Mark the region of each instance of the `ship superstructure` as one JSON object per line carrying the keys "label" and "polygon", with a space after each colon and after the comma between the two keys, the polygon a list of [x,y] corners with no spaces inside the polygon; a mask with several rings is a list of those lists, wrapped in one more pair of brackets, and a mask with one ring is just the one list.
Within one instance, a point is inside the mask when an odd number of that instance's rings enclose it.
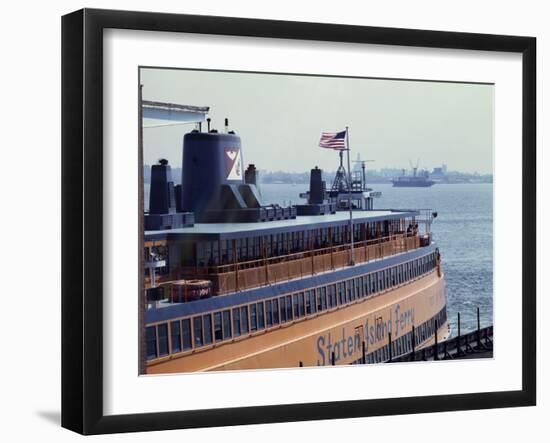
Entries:
{"label": "ship superstructure", "polygon": [[[157,180],[151,183],[151,199],[167,192],[162,205],[148,205],[155,210],[144,217],[163,220],[144,233],[144,294],[147,306],[145,313],[145,365],[147,374],[230,369],[252,369],[381,362],[432,343],[436,333],[442,341],[447,333],[445,290],[439,251],[432,238],[431,225],[435,214],[430,211],[373,209],[373,199],[380,195],[366,186],[363,173],[350,180],[343,169],[338,173],[331,187],[326,186],[320,168],[312,168],[307,203],[286,207],[263,203],[257,188],[258,172],[253,164],[244,171],[240,137],[236,133],[194,130],[183,137],[182,187],[175,193],[168,163],[155,164]],[[350,196],[353,217],[350,221]]]}

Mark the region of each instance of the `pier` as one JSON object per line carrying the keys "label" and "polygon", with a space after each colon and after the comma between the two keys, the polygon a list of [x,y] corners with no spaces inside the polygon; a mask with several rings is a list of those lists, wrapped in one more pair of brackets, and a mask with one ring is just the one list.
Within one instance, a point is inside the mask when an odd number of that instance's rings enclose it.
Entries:
{"label": "pier", "polygon": [[464,335],[458,335],[445,341],[423,348],[388,361],[389,363],[400,362],[444,360],[487,358],[492,358],[493,354],[493,326],[489,326],[484,328],[472,331]]}
{"label": "pier", "polygon": [[[461,335],[461,326],[460,311],[457,315],[457,324],[458,328],[457,335],[442,342],[438,342],[437,332],[434,336],[434,344],[415,350],[413,342],[413,351],[395,358],[390,357],[387,363],[402,362],[447,360],[462,359],[493,358],[493,325],[481,328],[480,323],[480,311],[477,307],[477,329],[466,334]],[[437,323],[434,328],[437,331]]]}

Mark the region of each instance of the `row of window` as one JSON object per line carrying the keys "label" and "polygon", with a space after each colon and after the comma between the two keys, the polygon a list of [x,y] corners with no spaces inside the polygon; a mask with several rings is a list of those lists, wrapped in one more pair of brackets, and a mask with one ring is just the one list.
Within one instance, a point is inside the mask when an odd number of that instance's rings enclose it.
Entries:
{"label": "row of window", "polygon": [[[423,323],[419,326],[415,327],[415,347],[435,334],[436,323],[438,328],[446,322],[447,318],[446,306],[441,311],[432,318]],[[412,352],[412,330],[406,334],[402,335],[397,339],[392,342],[391,346],[392,354],[392,359],[407,353]],[[370,353],[366,354],[365,358],[367,364],[384,362],[390,360],[389,345],[387,344]],[[350,364],[362,364],[362,359],[361,357]]]}
{"label": "row of window", "polygon": [[[235,259],[232,255],[236,252],[238,260],[249,260],[263,258],[264,250],[267,257],[275,256],[294,252],[310,250],[312,246],[316,248],[326,247],[330,244],[335,245],[349,242],[349,226],[332,226],[329,233],[329,228],[322,228],[311,230],[275,234],[231,240],[202,241],[197,243],[196,257],[192,256],[192,250],[187,250],[188,254],[184,254],[184,264],[189,265],[213,265],[233,263]],[[365,238],[370,239],[387,236],[393,232],[405,232],[406,220],[390,220],[375,222],[354,224],[354,241],[358,242]]]}
{"label": "row of window", "polygon": [[220,342],[296,320],[344,305],[372,295],[415,278],[435,268],[436,254],[432,254],[386,269],[345,281],[271,299],[179,320],[147,327],[146,334],[147,359],[152,359]]}

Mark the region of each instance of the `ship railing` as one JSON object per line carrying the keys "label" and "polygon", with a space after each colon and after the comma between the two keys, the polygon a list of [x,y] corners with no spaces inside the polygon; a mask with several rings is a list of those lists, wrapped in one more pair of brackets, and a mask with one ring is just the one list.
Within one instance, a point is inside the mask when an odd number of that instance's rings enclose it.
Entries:
{"label": "ship railing", "polygon": [[[182,279],[197,278],[210,280],[213,284],[212,291],[213,295],[219,295],[240,290],[250,289],[297,278],[312,276],[316,274],[349,266],[351,244],[340,245],[266,258],[215,266],[180,267],[167,274],[157,278],[159,283]],[[354,242],[354,254],[355,264],[363,263],[404,252],[416,249],[427,243],[421,236],[403,233],[375,239]],[[148,283],[146,278],[146,288]]]}

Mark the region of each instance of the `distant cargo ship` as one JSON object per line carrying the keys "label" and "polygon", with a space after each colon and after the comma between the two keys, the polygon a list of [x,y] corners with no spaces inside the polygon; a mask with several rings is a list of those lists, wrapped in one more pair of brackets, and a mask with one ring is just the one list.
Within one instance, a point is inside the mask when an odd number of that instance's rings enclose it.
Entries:
{"label": "distant cargo ship", "polygon": [[392,182],[394,187],[430,187],[436,183],[435,181],[430,179],[428,171],[422,171],[418,174],[418,164],[416,167],[412,167],[413,172],[412,176],[406,174],[403,168],[403,175],[399,177],[393,179]]}

